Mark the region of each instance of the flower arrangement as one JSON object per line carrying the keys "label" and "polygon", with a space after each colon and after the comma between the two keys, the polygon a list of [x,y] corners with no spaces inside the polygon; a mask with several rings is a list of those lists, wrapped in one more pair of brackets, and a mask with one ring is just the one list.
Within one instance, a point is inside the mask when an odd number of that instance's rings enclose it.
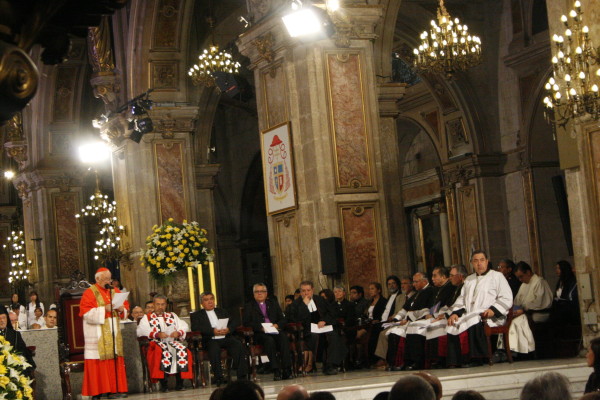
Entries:
{"label": "flower arrangement", "polygon": [[169,218],[162,226],[154,225],[153,232],[146,240],[146,248],[141,257],[142,264],[156,281],[161,284],[169,283],[176,272],[191,266],[195,267],[207,262],[213,255],[213,251],[207,247],[207,231],[199,227],[197,222],[188,223],[185,219],[181,224],[174,222],[173,218]]}
{"label": "flower arrangement", "polygon": [[23,356],[13,351],[13,346],[2,336],[0,336],[0,399],[33,399],[33,391],[31,387],[32,380],[27,377],[24,372],[30,365]]}

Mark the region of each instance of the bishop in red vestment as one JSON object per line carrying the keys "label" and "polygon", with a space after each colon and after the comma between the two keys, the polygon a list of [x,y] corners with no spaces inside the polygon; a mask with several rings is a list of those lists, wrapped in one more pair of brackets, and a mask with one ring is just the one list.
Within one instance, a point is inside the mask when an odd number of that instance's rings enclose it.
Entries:
{"label": "bishop in red vestment", "polygon": [[[100,399],[102,394],[108,393],[110,398],[127,397],[127,383],[120,326],[120,320],[126,318],[129,308],[129,304],[126,300],[124,305],[113,310],[111,319],[111,293],[119,292],[119,289],[105,289],[106,285],[111,283],[111,272],[105,268],[99,268],[95,276],[96,283],[85,291],[80,302],[80,314],[83,318],[83,328],[85,341],[84,358],[84,376],[82,392],[82,396],[92,396],[92,400]],[[116,333],[113,337],[113,325]]]}

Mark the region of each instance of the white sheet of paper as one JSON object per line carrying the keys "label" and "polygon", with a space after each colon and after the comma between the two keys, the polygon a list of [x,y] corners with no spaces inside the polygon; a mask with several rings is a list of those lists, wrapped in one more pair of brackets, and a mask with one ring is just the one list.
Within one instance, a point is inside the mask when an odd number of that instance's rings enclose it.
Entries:
{"label": "white sheet of paper", "polygon": [[262,327],[264,328],[264,332],[268,334],[279,334],[279,331],[274,327],[272,323],[261,323]]}
{"label": "white sheet of paper", "polygon": [[261,357],[260,355],[260,359],[262,363],[266,363],[270,361],[269,360],[268,356],[266,356],[262,355]]}
{"label": "white sheet of paper", "polygon": [[[226,329],[228,324],[229,318],[225,318],[223,319],[218,319],[217,323],[215,328],[220,330],[225,329]],[[225,335],[217,335],[219,336],[214,336],[214,339],[221,339],[225,338]]]}
{"label": "white sheet of paper", "polygon": [[118,293],[114,293],[112,301],[113,307],[114,309],[121,307],[124,303],[127,298],[128,298],[129,292],[122,292]]}
{"label": "white sheet of paper", "polygon": [[385,329],[389,328],[390,327],[397,326],[401,323],[398,321],[394,322],[392,322],[384,323],[382,324],[382,328]]}
{"label": "white sheet of paper", "polygon": [[311,333],[321,333],[332,332],[333,330],[333,326],[331,325],[326,325],[322,328],[319,328],[317,324],[311,323]]}

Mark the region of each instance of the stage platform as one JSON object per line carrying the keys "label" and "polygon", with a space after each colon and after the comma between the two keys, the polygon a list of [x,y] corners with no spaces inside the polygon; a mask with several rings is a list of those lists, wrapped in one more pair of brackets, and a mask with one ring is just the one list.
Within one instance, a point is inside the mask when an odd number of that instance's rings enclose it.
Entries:
{"label": "stage platform", "polygon": [[[584,358],[516,362],[512,364],[504,363],[483,367],[433,370],[427,371],[439,377],[443,385],[444,400],[449,400],[457,390],[478,390],[489,400],[513,400],[518,399],[522,387],[529,379],[547,372],[554,371],[566,375],[571,382],[574,399],[578,399],[582,395],[585,384],[592,369],[586,366]],[[380,370],[360,370],[340,374],[335,376],[326,376],[320,373],[285,381],[274,382],[271,375],[258,375],[258,383],[263,387],[267,399],[275,399],[278,392],[284,385],[295,383],[303,385],[310,391],[328,390],[332,392],[338,400],[371,400],[379,392],[389,390],[398,377],[409,372],[388,372]],[[177,392],[129,395],[129,399],[136,400],[185,399],[207,399],[214,388],[210,386],[202,389],[189,389],[183,392]]]}

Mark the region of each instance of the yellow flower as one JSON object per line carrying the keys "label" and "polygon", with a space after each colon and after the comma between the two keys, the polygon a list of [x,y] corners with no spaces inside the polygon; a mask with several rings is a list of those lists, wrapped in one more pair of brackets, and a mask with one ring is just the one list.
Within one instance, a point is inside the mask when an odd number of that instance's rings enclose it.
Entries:
{"label": "yellow flower", "polygon": [[150,273],[151,269],[149,266],[146,268],[148,273],[149,271]]}
{"label": "yellow flower", "polygon": [[166,242],[162,242],[159,244],[163,247],[166,247],[168,243]]}
{"label": "yellow flower", "polygon": [[[11,380],[7,377],[3,375],[4,376],[0,376],[0,387],[6,387],[6,386],[10,381]],[[4,370],[3,374],[7,373],[6,372],[6,368],[4,368]]]}
{"label": "yellow flower", "polygon": [[163,268],[159,268],[158,271],[159,274],[164,274],[164,270],[165,271]]}
{"label": "yellow flower", "polygon": [[27,384],[27,378],[23,375],[22,374],[19,378],[19,381],[22,386],[26,386]]}
{"label": "yellow flower", "polygon": [[2,365],[0,365],[0,375],[5,375],[7,372],[6,366]]}
{"label": "yellow flower", "polygon": [[173,238],[172,237],[172,236],[169,232],[167,235],[166,233],[166,238],[169,239]]}
{"label": "yellow flower", "polygon": [[183,250],[184,246],[183,248],[183,245],[180,244],[178,247],[179,250]]}
{"label": "yellow flower", "polygon": [[168,252],[169,256],[174,256],[174,252],[169,252],[169,254]]}
{"label": "yellow flower", "polygon": [[172,246],[169,246],[165,249],[168,251],[172,251],[173,250]]}
{"label": "yellow flower", "polygon": [[19,389],[16,393],[16,398],[18,399],[22,399],[23,397],[22,391],[20,390]]}
{"label": "yellow flower", "polygon": [[194,249],[193,248],[192,253],[195,257],[196,256],[199,254],[199,251]]}
{"label": "yellow flower", "polygon": [[189,248],[185,248],[184,250],[183,248],[183,252],[186,254],[189,253]]}
{"label": "yellow flower", "polygon": [[174,221],[173,218],[169,218],[168,220],[169,222],[173,222]]}
{"label": "yellow flower", "polygon": [[175,232],[179,232],[180,230],[180,228],[176,227],[174,229]]}
{"label": "yellow flower", "polygon": [[186,239],[182,239],[181,243],[184,244],[188,243],[187,242],[187,240]]}
{"label": "yellow flower", "polygon": [[199,247],[200,245],[200,243],[196,242],[194,242],[194,247]]}

